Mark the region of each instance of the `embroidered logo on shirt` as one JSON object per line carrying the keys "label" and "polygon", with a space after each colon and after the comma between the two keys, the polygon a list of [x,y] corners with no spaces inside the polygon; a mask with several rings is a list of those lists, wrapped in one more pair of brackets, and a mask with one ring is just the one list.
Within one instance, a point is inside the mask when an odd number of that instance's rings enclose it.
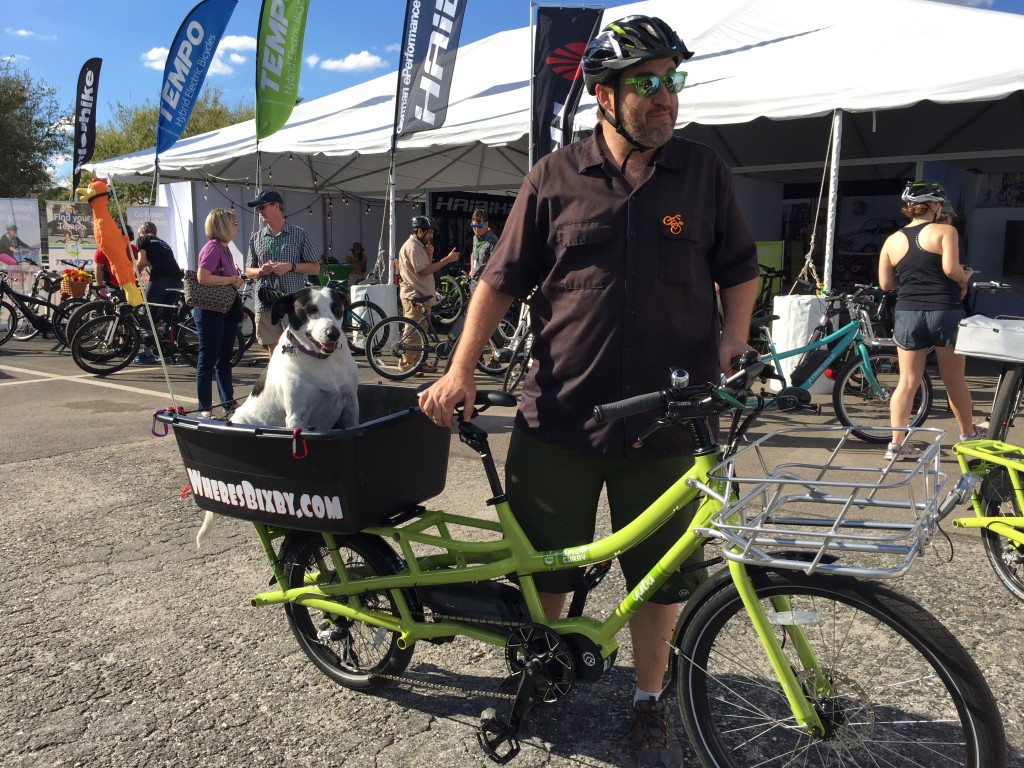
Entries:
{"label": "embroidered logo on shirt", "polygon": [[666,228],[668,232],[674,235],[681,234],[684,224],[680,213],[674,215],[668,215],[663,218],[662,223]]}

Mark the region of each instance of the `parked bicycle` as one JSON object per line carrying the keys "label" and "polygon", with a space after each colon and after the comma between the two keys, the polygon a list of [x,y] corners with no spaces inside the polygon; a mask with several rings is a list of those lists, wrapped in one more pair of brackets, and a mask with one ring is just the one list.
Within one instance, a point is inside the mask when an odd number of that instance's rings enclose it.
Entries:
{"label": "parked bicycle", "polygon": [[[461,516],[419,505],[443,489],[450,435],[412,408],[383,417],[365,390],[361,429],[318,433],[219,424],[165,411],[154,418],[173,427],[198,506],[251,521],[273,572],[273,588],[251,598],[254,606],[282,605],[299,646],[318,670],[343,686],[362,692],[401,681],[418,641],[441,643],[462,636],[503,649],[510,682],[507,713],[484,709],[477,738],[488,757],[505,763],[519,751],[518,731],[532,707],[563,700],[577,684],[596,681],[615,663],[617,632],[694,551],[717,540],[728,566],[717,570],[687,601],[671,638],[670,678],[689,741],[704,766],[865,765],[1005,767],[1006,745],[998,709],[979,669],[954,636],[921,606],[872,580],[905,573],[948,512],[971,493],[966,481],[946,495],[947,479],[939,470],[942,430],[911,429],[916,445],[931,435],[923,457],[912,465],[865,466],[863,450],[847,456],[849,429],[838,427],[784,429],[734,453],[740,434],[721,452],[709,419],[748,402],[757,363],[721,385],[690,384],[684,372],[675,372],[670,388],[594,409],[599,421],[651,412],[652,427],[686,428],[695,440],[695,465],[628,527],[587,545],[548,551],[535,551],[515,521],[483,429],[456,416],[459,438],[481,457],[496,519]],[[675,509],[699,501],[693,525],[680,539],[665,542],[666,554],[605,618],[585,615],[585,599],[576,601],[580,614],[547,620],[532,576],[540,571],[596,565],[653,536]],[[776,465],[763,453],[771,438],[802,445],[802,455]],[[806,445],[809,434],[833,436],[820,461],[812,461]],[[479,392],[476,407],[515,404],[507,393]],[[403,483],[394,483],[393,467],[404,466]],[[295,500],[287,504],[262,503],[276,496]]]}
{"label": "parked bicycle", "polygon": [[71,311],[73,305],[63,306],[32,295],[20,293],[14,290],[9,283],[9,273],[0,269],[0,346],[13,338],[20,340],[28,340],[40,334],[45,338],[53,337],[60,345],[67,345],[67,340],[63,332],[66,322],[65,318]]}
{"label": "parked bicycle", "polygon": [[[784,352],[778,352],[769,330],[771,317],[758,318],[753,325],[761,335],[766,351],[760,357],[780,372],[779,362],[792,358],[801,360],[788,379],[783,381],[784,393],[804,399],[805,404],[810,402],[808,390],[823,375],[833,380],[832,404],[839,422],[850,427],[857,438],[872,443],[887,443],[891,437],[889,400],[899,381],[898,358],[892,338],[876,338],[871,315],[878,289],[872,286],[858,286],[854,294],[821,296],[826,308],[807,344]],[[925,373],[913,401],[909,426],[920,427],[928,417],[934,395],[930,376]],[[833,322],[845,311],[850,320],[832,332]]]}
{"label": "parked bicycle", "polygon": [[[72,358],[81,369],[96,375],[107,375],[127,367],[140,352],[144,340],[153,338],[144,305],[134,307],[122,301],[114,307],[114,313],[101,315],[88,320],[77,330],[70,343]],[[150,308],[160,308],[168,311],[166,336],[158,334],[156,341],[160,346],[163,356],[172,360],[179,356],[191,367],[197,366],[199,351],[199,338],[191,309],[186,305],[181,291],[171,290],[178,297],[174,304],[150,303]],[[241,329],[237,329],[233,347],[232,365],[236,365],[245,352]]]}
{"label": "parked bicycle", "polygon": [[[365,343],[365,353],[369,364],[376,373],[390,380],[404,380],[417,374],[427,367],[447,367],[451,361],[464,319],[460,318],[443,340],[429,320],[422,325],[404,316],[397,315],[385,318],[373,326]],[[495,376],[503,374],[508,366],[507,362],[501,362],[500,353],[506,344],[500,330],[496,330],[485,347],[477,363],[477,369],[484,373]]]}
{"label": "parked bicycle", "polygon": [[469,301],[475,282],[463,268],[456,263],[447,267],[436,281],[436,294],[438,302],[433,309],[434,320],[443,326],[451,326],[462,316]]}

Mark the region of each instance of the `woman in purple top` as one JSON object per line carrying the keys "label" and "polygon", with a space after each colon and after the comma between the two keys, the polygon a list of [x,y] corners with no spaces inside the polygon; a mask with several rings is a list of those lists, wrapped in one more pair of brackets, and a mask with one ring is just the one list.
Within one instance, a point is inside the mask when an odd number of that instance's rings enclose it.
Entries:
{"label": "woman in purple top", "polygon": [[[196,378],[198,404],[203,418],[212,418],[212,381],[216,377],[221,401],[227,414],[234,410],[231,362],[238,320],[234,306],[225,313],[197,308],[193,309],[199,340],[199,351]],[[202,286],[229,285],[239,289],[244,283],[233,261],[228,245],[236,236],[237,222],[234,212],[224,209],[214,209],[207,216],[204,229],[209,240],[200,251],[197,262],[197,280]]]}

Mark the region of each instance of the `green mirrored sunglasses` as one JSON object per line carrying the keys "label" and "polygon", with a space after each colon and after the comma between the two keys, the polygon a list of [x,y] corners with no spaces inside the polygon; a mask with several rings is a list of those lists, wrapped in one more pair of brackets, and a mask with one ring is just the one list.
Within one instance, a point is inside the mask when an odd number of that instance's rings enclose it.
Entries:
{"label": "green mirrored sunglasses", "polygon": [[632,78],[624,78],[620,80],[621,83],[634,86],[638,95],[642,98],[648,98],[654,96],[663,83],[668,93],[677,94],[682,90],[687,78],[687,73],[683,71],[677,71],[665,76],[647,74]]}

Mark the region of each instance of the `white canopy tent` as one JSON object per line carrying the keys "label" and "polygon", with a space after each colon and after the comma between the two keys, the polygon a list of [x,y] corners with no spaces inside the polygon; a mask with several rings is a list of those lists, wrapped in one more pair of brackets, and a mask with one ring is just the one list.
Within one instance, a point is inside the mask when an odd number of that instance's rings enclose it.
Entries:
{"label": "white canopy tent", "polygon": [[[606,9],[605,20],[633,13],[662,16],[676,28],[696,55],[686,65],[691,75],[681,99],[679,129],[719,150],[737,172],[786,181],[819,179],[833,110],[847,111],[842,164],[856,177],[912,176],[917,163],[930,157],[998,171],[1024,168],[1024,79],[1017,47],[1024,36],[1024,16],[954,6],[928,0],[862,0],[856,4],[812,0],[649,0]],[[528,27],[497,34],[460,48],[445,126],[399,141],[396,186],[399,196],[423,197],[424,191],[446,189],[516,190],[527,167],[530,41]],[[286,127],[260,144],[265,182],[279,188],[381,198],[385,190],[394,107],[395,72],[354,87],[298,105]],[[181,141],[160,158],[160,180],[219,180],[256,185],[254,122],[249,122]],[[146,151],[86,166],[97,174],[124,181],[153,177],[154,154]],[[591,128],[596,117],[592,102],[586,96],[577,117],[577,128]]]}

